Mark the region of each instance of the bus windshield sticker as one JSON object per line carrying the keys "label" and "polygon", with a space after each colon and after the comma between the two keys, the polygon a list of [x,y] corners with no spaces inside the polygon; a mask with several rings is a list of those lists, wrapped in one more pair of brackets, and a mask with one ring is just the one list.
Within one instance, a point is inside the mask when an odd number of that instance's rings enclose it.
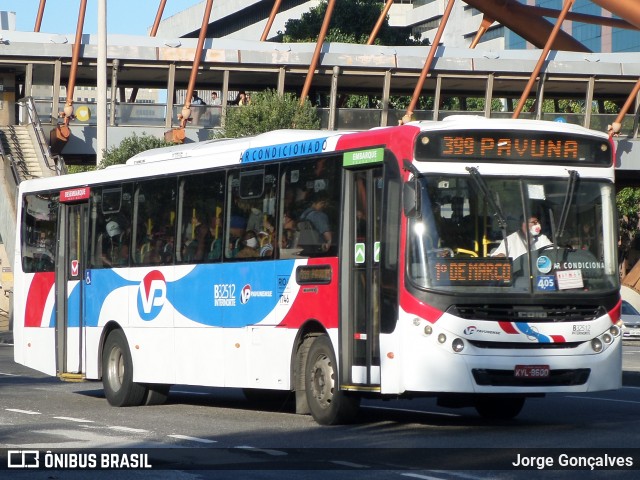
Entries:
{"label": "bus windshield sticker", "polygon": [[537,277],[536,282],[536,289],[540,291],[553,291],[557,290],[555,278],[553,275],[542,275]]}
{"label": "bus windshield sticker", "polygon": [[351,167],[371,164],[380,163],[384,160],[384,148],[374,148],[376,149],[371,149],[347,152],[343,153],[343,167]]}
{"label": "bus windshield sticker", "polygon": [[271,145],[260,147],[250,148],[243,152],[241,159],[241,163],[247,163],[267,161],[298,157],[317,154],[321,153],[327,150],[327,137],[318,138],[276,145]]}
{"label": "bus windshield sticker", "polygon": [[472,258],[434,258],[429,260],[431,278],[434,285],[439,286],[496,286],[503,287],[511,286],[512,268],[512,259],[502,257],[494,258]]}
{"label": "bus windshield sticker", "polygon": [[539,184],[531,184],[527,185],[528,194],[530,199],[541,200],[545,200],[546,198],[544,188],[544,186]]}
{"label": "bus windshield sticker", "polygon": [[332,270],[330,265],[315,265],[311,266],[299,266],[296,270],[296,281],[299,285],[310,284],[330,284],[332,277]]}
{"label": "bus windshield sticker", "polygon": [[561,271],[557,271],[556,274],[558,285],[558,289],[561,290],[577,288],[584,288],[583,278],[581,270],[565,270]]}

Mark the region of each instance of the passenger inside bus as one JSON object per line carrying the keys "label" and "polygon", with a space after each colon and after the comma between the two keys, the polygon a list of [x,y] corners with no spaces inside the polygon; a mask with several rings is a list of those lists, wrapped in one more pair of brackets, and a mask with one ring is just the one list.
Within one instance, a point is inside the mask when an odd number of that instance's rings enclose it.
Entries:
{"label": "passenger inside bus", "polygon": [[226,258],[232,258],[236,256],[241,248],[241,243],[246,227],[246,221],[243,217],[236,215],[232,215],[229,224],[229,232],[227,249],[225,253]]}
{"label": "passenger inside bus", "polygon": [[184,260],[188,262],[198,262],[203,261],[205,257],[205,253],[210,251],[211,243],[213,240],[209,227],[209,218],[204,214],[196,211],[190,225],[189,240],[185,242]]}
{"label": "passenger inside bus", "polygon": [[325,210],[327,209],[329,201],[327,194],[321,191],[313,195],[310,206],[301,214],[298,220],[298,225],[299,235],[298,246],[303,248],[302,255],[311,255],[328,252],[332,244],[332,233],[329,222],[329,218]]}
{"label": "passenger inside bus", "polygon": [[162,238],[157,234],[155,234],[151,242],[150,249],[146,253],[142,261],[145,264],[162,264],[164,259],[163,258],[164,242]]}
{"label": "passenger inside bus", "polygon": [[238,252],[235,258],[256,258],[260,256],[259,249],[259,244],[256,232],[252,230],[247,230],[242,238],[241,244],[241,248]]}
{"label": "passenger inside bus", "polygon": [[265,215],[263,221],[261,230],[258,234],[260,248],[259,252],[261,257],[269,257],[273,256],[274,251],[273,242],[273,236],[275,231],[274,224],[274,220],[273,216],[269,215]]}
{"label": "passenger inside bus", "polygon": [[127,233],[116,220],[111,220],[105,225],[106,235],[102,235],[102,254],[101,259],[104,266],[121,266],[128,265],[129,249],[129,243]]}

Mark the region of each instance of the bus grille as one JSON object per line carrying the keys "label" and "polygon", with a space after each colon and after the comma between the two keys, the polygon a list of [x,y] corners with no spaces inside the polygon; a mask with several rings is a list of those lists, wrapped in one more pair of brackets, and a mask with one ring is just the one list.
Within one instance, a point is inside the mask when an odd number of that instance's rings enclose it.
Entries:
{"label": "bus grille", "polygon": [[559,350],[576,348],[584,342],[551,342],[547,343],[539,342],[531,342],[527,343],[521,342],[503,342],[485,341],[471,340],[467,339],[468,342],[475,347],[480,348],[503,349],[530,350],[550,350],[554,349]]}
{"label": "bus grille", "polygon": [[478,369],[473,369],[472,372],[475,380],[478,385],[487,386],[537,387],[571,386],[582,385],[586,383],[590,374],[590,369],[575,369],[571,370],[565,369],[551,370],[548,377],[544,378],[526,378],[514,376],[514,370]]}
{"label": "bus grille", "polygon": [[584,306],[562,306],[548,305],[544,306],[520,305],[505,305],[472,304],[468,305],[452,305],[447,312],[465,319],[516,322],[570,322],[594,320],[606,314],[606,310],[601,306],[588,305]]}

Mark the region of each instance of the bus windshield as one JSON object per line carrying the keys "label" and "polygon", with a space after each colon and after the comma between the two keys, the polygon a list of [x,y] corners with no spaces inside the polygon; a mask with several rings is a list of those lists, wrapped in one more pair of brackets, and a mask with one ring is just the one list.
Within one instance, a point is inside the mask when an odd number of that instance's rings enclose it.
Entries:
{"label": "bus windshield", "polygon": [[610,213],[614,205],[614,189],[611,183],[600,180],[582,179],[574,172],[566,178],[541,178],[481,176],[475,169],[469,169],[470,175],[430,174],[418,178],[421,189],[421,215],[409,220],[408,247],[408,273],[411,283],[420,288],[453,292],[469,292],[469,286],[479,293],[514,292],[556,294],[570,292],[610,291],[618,287],[615,220]]}

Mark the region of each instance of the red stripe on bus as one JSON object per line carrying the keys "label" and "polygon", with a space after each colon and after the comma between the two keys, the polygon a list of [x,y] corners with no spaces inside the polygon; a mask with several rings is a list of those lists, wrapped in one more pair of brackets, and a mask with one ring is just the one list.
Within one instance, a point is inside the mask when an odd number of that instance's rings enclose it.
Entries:
{"label": "red stripe on bus", "polygon": [[41,327],[43,322],[44,311],[47,299],[53,287],[55,279],[55,272],[43,272],[41,273],[36,273],[30,285],[26,302],[24,323],[25,327]]}
{"label": "red stripe on bus", "polygon": [[504,332],[511,334],[516,334],[520,333],[514,326],[512,323],[508,322],[499,322],[499,326],[501,327]]}

